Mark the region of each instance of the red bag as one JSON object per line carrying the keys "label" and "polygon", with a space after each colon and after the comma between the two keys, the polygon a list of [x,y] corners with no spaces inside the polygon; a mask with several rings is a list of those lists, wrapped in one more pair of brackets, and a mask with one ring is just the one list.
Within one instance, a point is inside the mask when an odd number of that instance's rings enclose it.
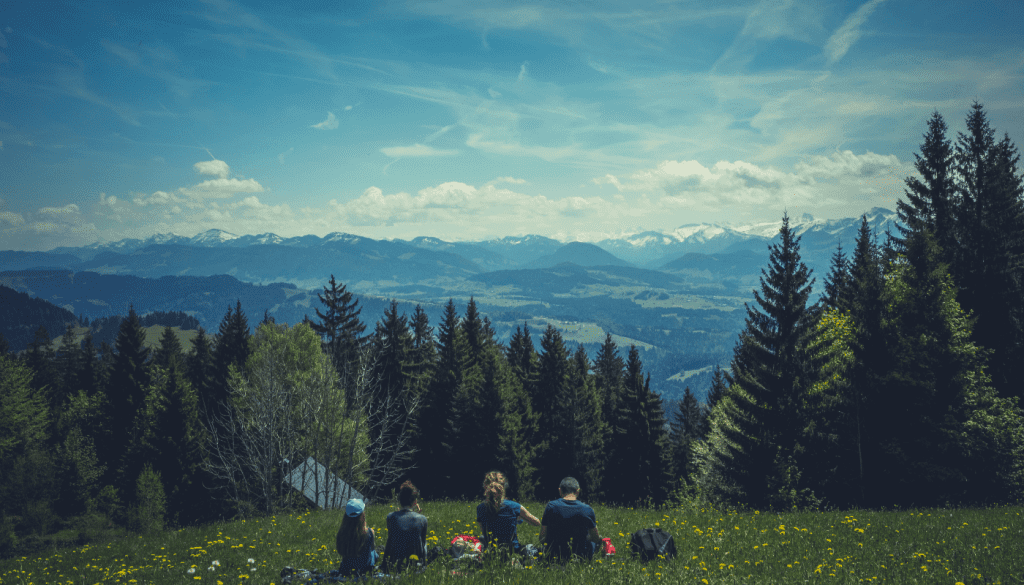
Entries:
{"label": "red bag", "polygon": [[460,554],[471,554],[481,552],[482,546],[478,539],[474,536],[470,535],[459,535],[452,539],[451,544],[453,550],[458,550]]}
{"label": "red bag", "polygon": [[616,550],[612,544],[610,538],[603,538],[605,546],[605,555],[614,555]]}

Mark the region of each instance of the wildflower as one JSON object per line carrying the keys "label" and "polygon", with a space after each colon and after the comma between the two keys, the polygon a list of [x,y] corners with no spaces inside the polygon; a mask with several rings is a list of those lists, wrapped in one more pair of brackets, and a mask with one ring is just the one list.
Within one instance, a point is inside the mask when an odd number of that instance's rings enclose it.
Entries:
{"label": "wildflower", "polygon": [[252,558],[249,558],[247,561],[248,564],[254,564],[255,562],[256,561]]}
{"label": "wildflower", "polygon": [[211,566],[218,567],[220,566],[220,564],[218,560],[214,560],[213,562],[212,560]]}
{"label": "wildflower", "polygon": [[189,575],[194,575],[195,571],[195,570],[194,566],[193,568],[190,568],[185,572]]}

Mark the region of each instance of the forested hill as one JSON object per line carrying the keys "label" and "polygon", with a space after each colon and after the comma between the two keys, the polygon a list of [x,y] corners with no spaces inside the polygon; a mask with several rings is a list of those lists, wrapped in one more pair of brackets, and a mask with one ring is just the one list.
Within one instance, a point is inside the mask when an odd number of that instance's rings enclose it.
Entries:
{"label": "forested hill", "polygon": [[68,325],[76,322],[75,315],[70,311],[38,298],[33,298],[29,294],[17,291],[6,286],[0,285],[0,332],[7,341],[12,351],[19,351],[25,349],[40,326],[57,335]]}

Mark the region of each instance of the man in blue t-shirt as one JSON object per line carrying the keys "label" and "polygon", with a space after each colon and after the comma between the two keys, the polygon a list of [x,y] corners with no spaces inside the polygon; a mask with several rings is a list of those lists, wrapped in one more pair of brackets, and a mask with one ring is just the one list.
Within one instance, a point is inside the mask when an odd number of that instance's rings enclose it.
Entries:
{"label": "man in blue t-shirt", "polygon": [[580,489],[578,481],[570,476],[561,481],[559,488],[560,499],[547,503],[541,522],[540,541],[546,545],[545,556],[554,560],[566,561],[573,555],[591,560],[600,543],[603,552],[603,541],[598,532],[595,513],[590,506],[578,500]]}

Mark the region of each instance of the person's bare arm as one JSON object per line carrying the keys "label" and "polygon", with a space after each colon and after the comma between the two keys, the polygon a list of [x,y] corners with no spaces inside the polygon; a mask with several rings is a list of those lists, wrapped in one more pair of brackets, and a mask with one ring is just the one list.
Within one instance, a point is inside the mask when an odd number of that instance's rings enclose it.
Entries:
{"label": "person's bare arm", "polygon": [[527,510],[525,507],[521,507],[520,515],[518,516],[530,524],[534,526],[541,526],[540,520],[538,519],[529,512]]}

